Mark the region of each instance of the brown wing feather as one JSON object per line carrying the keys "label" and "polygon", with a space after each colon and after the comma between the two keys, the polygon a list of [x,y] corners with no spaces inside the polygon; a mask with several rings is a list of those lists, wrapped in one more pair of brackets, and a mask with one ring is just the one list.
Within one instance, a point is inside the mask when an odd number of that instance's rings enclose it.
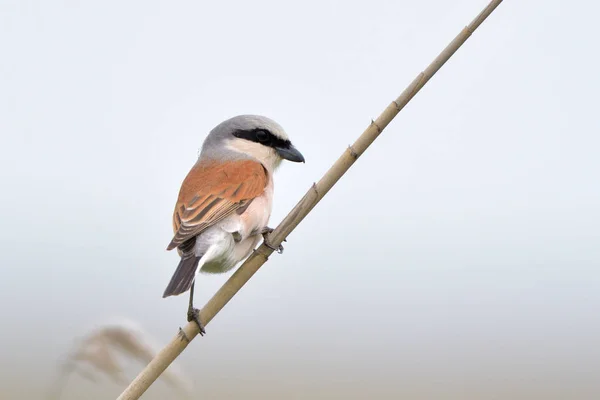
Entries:
{"label": "brown wing feather", "polygon": [[209,227],[224,219],[239,209],[247,205],[256,197],[263,193],[267,183],[267,173],[263,166],[258,162],[247,160],[222,163],[200,163],[195,165],[187,175],[182,185],[174,212],[173,219],[174,238],[168,246],[167,251],[177,247],[186,241],[196,236]]}

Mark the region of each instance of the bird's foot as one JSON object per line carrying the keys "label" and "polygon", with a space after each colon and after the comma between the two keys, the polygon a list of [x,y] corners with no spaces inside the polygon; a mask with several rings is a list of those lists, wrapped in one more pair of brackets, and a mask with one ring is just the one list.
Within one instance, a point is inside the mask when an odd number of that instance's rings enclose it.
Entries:
{"label": "bird's foot", "polygon": [[272,233],[274,230],[274,228],[271,228],[267,226],[266,226],[261,230],[261,234],[264,235]]}
{"label": "bird's foot", "polygon": [[194,321],[197,325],[199,329],[199,334],[202,336],[206,333],[203,325],[200,320],[200,314],[198,309],[191,307],[188,309],[187,318],[188,322]]}
{"label": "bird's foot", "polygon": [[[262,229],[261,233],[263,237],[264,243],[267,247],[274,251],[275,251],[280,254],[282,254],[284,250],[284,248],[282,244],[281,244],[276,248],[272,245],[270,243],[268,239],[268,237],[274,230],[274,229],[267,226]],[[283,240],[286,241],[286,239]]]}

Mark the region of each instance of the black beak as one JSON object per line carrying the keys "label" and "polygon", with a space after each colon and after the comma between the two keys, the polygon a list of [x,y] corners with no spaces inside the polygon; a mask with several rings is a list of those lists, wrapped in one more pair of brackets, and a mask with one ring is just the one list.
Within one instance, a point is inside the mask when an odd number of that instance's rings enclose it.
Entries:
{"label": "black beak", "polygon": [[303,156],[294,146],[290,144],[288,147],[275,147],[276,152],[284,159],[294,162],[300,162],[304,163],[306,161],[305,160]]}

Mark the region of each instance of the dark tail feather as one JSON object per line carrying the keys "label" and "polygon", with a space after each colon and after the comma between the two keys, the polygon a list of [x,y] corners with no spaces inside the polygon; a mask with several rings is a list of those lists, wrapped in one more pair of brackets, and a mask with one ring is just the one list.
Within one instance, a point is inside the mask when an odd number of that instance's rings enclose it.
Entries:
{"label": "dark tail feather", "polygon": [[178,266],[163,294],[163,298],[174,295],[178,295],[185,292],[190,289],[195,277],[197,268],[201,257],[197,257],[194,253],[184,253]]}

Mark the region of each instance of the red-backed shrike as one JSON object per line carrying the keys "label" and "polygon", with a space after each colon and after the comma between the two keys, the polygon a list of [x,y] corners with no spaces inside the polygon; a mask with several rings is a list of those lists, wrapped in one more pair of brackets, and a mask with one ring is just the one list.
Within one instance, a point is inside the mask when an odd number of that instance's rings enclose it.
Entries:
{"label": "red-backed shrike", "polygon": [[215,127],[205,139],[199,158],[183,181],[173,215],[174,237],[166,250],[177,248],[181,259],[162,297],[178,295],[190,290],[188,321],[194,320],[200,328],[200,332],[204,333],[197,309],[193,308],[193,296],[195,277],[200,271],[208,273],[226,273],[252,252],[264,233],[270,230],[267,226],[272,207],[273,193],[273,173],[283,159],[295,162],[304,162],[304,157],[292,144],[282,127],[274,121],[263,116],[241,115],[225,121]]}

